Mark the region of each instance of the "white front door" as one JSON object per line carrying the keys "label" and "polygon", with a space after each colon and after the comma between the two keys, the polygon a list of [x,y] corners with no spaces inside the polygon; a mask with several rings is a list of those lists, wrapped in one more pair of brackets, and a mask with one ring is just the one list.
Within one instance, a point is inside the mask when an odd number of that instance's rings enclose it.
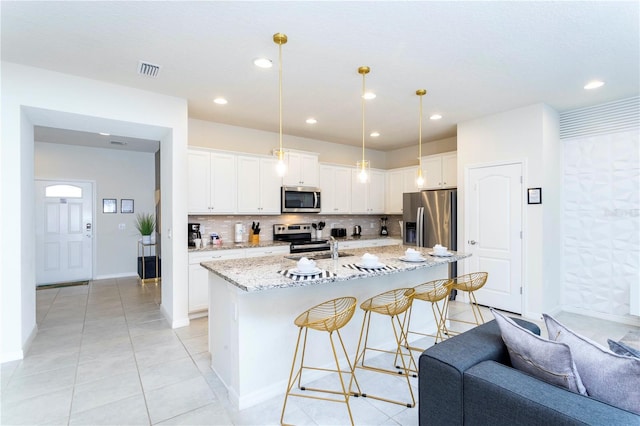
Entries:
{"label": "white front door", "polygon": [[40,180],[36,180],[36,285],[92,279],[93,219],[93,188],[91,182],[67,182]]}
{"label": "white front door", "polygon": [[467,219],[465,242],[465,250],[473,255],[468,259],[470,272],[488,272],[488,279],[484,287],[475,293],[479,304],[517,313],[522,313],[522,206],[523,192],[521,180],[523,164],[517,163],[483,167],[469,168],[469,184],[466,199],[467,211],[465,215]]}

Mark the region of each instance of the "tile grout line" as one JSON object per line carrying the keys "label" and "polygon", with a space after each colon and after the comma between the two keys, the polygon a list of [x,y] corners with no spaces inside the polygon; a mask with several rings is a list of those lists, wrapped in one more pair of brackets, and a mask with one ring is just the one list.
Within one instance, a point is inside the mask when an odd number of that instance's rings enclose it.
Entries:
{"label": "tile grout line", "polygon": [[140,368],[138,362],[138,358],[136,354],[135,348],[131,334],[129,325],[129,321],[127,317],[127,313],[125,308],[122,295],[120,289],[120,280],[116,277],[116,284],[118,291],[118,293],[123,311],[123,314],[127,328],[127,332],[131,346],[136,367],[136,370],[141,391],[145,406],[145,410],[147,415],[148,425],[152,425],[151,415],[150,414],[149,407],[145,390],[142,381],[140,373]]}
{"label": "tile grout line", "polygon": [[67,420],[67,425],[70,425],[73,408],[73,404],[74,398],[76,394],[76,386],[78,375],[80,354],[82,350],[82,347],[84,339],[84,334],[86,323],[86,318],[88,306],[89,296],[92,289],[93,283],[92,279],[89,281],[87,292],[87,296],[85,301],[84,312],[84,317],[82,323],[81,337],[75,365],[75,371],[73,383],[72,388],[71,399],[69,407],[69,414]]}

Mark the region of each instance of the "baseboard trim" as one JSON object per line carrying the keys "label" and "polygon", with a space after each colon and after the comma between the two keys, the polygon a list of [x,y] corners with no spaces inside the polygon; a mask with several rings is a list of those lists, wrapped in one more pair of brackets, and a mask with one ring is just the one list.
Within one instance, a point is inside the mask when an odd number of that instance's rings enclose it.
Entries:
{"label": "baseboard trim", "polygon": [[100,275],[93,278],[91,279],[94,280],[112,279],[121,278],[138,277],[138,276],[137,272],[124,272],[126,273],[110,274]]}
{"label": "baseboard trim", "polygon": [[164,304],[161,304],[160,307],[161,312],[170,325],[172,329],[188,326],[190,323],[190,321],[188,317],[183,318],[174,320],[172,316],[170,314],[166,309]]}
{"label": "baseboard trim", "polygon": [[21,350],[8,352],[4,352],[0,354],[0,364],[8,362],[20,360],[24,359],[24,355],[29,352],[28,351],[31,345],[37,334],[38,330],[37,324],[35,324],[31,331],[29,335],[23,344]]}
{"label": "baseboard trim", "polygon": [[640,327],[640,318],[631,315],[627,316],[615,315],[597,312],[580,308],[569,306],[563,306],[561,311],[577,314],[609,321],[624,324]]}

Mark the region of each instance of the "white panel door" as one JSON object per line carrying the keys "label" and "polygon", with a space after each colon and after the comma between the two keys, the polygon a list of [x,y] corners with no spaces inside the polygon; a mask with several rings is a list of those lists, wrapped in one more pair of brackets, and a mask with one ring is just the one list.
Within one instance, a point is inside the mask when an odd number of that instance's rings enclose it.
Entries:
{"label": "white panel door", "polygon": [[277,160],[274,158],[262,158],[260,161],[260,213],[264,214],[268,213],[273,214],[279,214],[281,210],[281,177],[277,175],[276,168]]}
{"label": "white panel door", "polygon": [[93,238],[93,188],[91,182],[66,182],[35,180],[36,190],[36,285],[56,283],[71,281],[88,280],[92,278]]}
{"label": "white panel door", "polygon": [[260,209],[260,186],[261,180],[260,159],[256,157],[252,157],[238,156],[237,161],[237,212],[243,214],[249,214],[258,213]]}
{"label": "white panel door", "polygon": [[211,161],[210,165],[211,175],[210,213],[235,213],[237,209],[236,195],[237,189],[236,164],[236,156],[232,154],[218,153],[211,153]]}
{"label": "white panel door", "polygon": [[375,213],[380,214],[384,213],[385,201],[385,177],[383,172],[377,171],[370,171],[370,179],[368,193],[367,204],[369,213]]}
{"label": "white panel door", "polygon": [[199,213],[210,213],[211,200],[210,197],[211,192],[210,153],[205,151],[194,151],[190,150],[188,153],[188,167],[187,171],[188,175],[188,212],[192,214]]}
{"label": "white panel door", "polygon": [[465,250],[473,255],[468,259],[469,272],[483,271],[488,273],[488,280],[484,287],[475,293],[479,304],[517,313],[522,313],[522,241],[521,237],[522,225],[522,167],[519,163],[469,169],[469,187],[466,198],[467,213],[464,215],[468,218]]}

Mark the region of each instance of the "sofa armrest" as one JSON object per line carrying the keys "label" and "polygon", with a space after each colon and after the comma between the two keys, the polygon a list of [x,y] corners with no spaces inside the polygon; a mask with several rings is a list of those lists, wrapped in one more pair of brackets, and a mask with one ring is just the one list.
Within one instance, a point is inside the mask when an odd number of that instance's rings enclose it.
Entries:
{"label": "sofa armrest", "polygon": [[[493,360],[510,366],[509,355],[501,337],[500,331],[496,322],[494,320],[446,340],[429,348],[422,353],[419,360],[419,425],[436,424],[463,424],[463,372],[482,361]],[[537,325],[520,319],[514,319],[517,323],[536,334],[540,335],[540,330]]]}
{"label": "sofa armrest", "polygon": [[582,425],[586,424],[601,425],[607,424],[624,425],[640,424],[640,416],[597,400],[567,390],[547,383],[520,371],[493,361],[484,361],[464,372],[464,419],[474,424],[484,424],[518,426],[544,425]]}

